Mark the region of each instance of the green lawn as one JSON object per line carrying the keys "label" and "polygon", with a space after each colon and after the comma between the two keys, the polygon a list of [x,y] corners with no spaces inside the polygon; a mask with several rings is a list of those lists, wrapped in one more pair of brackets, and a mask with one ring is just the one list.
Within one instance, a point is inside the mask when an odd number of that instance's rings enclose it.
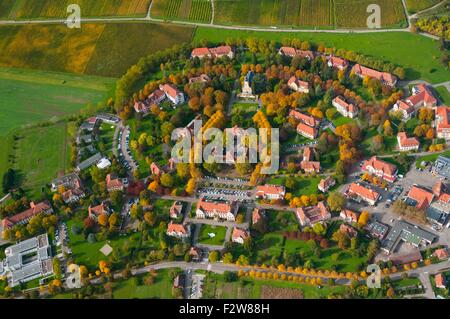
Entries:
{"label": "green lawn", "polygon": [[103,153],[109,156],[112,155],[113,146],[114,138],[115,126],[110,124],[104,123],[102,123],[100,127],[98,138],[98,145],[101,147],[97,148]]}
{"label": "green lawn", "polygon": [[[350,50],[382,60],[391,62],[405,68],[407,79],[423,79],[433,83],[438,83],[449,80],[450,72],[443,67],[440,62],[441,53],[438,48],[437,42],[429,38],[405,32],[397,32],[361,34],[303,33],[266,32],[250,31],[224,30],[211,28],[198,27],[195,33],[194,42],[198,42],[203,39],[215,42],[222,42],[228,38],[242,38],[255,37],[280,42],[285,38],[299,38],[317,44],[323,43],[327,46]],[[415,48],[412,52],[410,48]]]}
{"label": "green lawn", "polygon": [[444,105],[450,105],[450,93],[445,86],[441,86],[434,89],[437,93],[439,98]]}
{"label": "green lawn", "polygon": [[423,161],[428,162],[433,162],[441,155],[445,156],[450,157],[450,150],[448,150],[440,153],[436,153],[421,157],[416,160],[416,167],[418,168],[422,165],[420,165]]}
{"label": "green lawn", "polygon": [[346,124],[354,122],[354,120],[350,118],[346,117],[343,116],[338,113],[338,116],[332,120],[332,123],[337,127]]}
{"label": "green lawn", "polygon": [[47,184],[60,173],[65,173],[69,168],[68,157],[69,147],[67,131],[67,123],[64,122],[44,127],[36,127],[22,130],[17,133],[18,140],[14,142],[15,150],[10,150],[10,153],[14,154],[14,164],[9,163],[7,167],[12,167],[18,172],[19,178],[19,182],[32,198],[41,194],[41,188]]}
{"label": "green lawn", "polygon": [[[320,183],[321,177],[290,177],[295,180],[295,186],[293,189],[289,189],[286,191],[291,193],[295,196],[306,195],[317,194],[318,192],[317,186]],[[267,182],[268,184],[281,185],[285,185],[286,178],[282,176],[277,176],[279,177],[274,177]]]}
{"label": "green lawn", "polygon": [[141,282],[144,276],[139,276],[134,279],[132,278],[115,283],[113,290],[113,299],[148,299],[153,298],[168,299],[172,299],[172,289],[173,283],[169,276],[169,269],[163,269],[157,271],[157,276],[155,277],[155,281],[152,285],[148,286]]}
{"label": "green lawn", "polygon": [[[223,245],[224,243],[227,229],[225,227],[208,225],[204,224],[206,225],[201,225],[201,228],[198,239],[199,243],[207,245]],[[210,237],[209,234],[215,234],[215,237]]]}
{"label": "green lawn", "polygon": [[60,73],[29,70],[6,68],[0,68],[0,135],[5,135],[13,129],[25,125],[54,118],[76,113],[88,103],[96,104],[96,103],[106,99],[111,92],[114,86],[114,79],[89,76],[84,76]]}
{"label": "green lawn", "polygon": [[69,236],[69,246],[72,251],[72,256],[77,264],[84,265],[91,271],[98,269],[98,262],[101,260],[108,260],[109,256],[103,255],[99,250],[107,243],[115,250],[120,250],[123,255],[124,246],[128,246],[130,250],[138,246],[138,244],[140,237],[140,233],[133,233],[132,235],[122,236],[109,241],[97,241],[93,243],[89,243],[84,237],[83,234],[72,234],[72,225],[75,224],[82,228],[82,221],[78,219],[72,219],[67,223]]}

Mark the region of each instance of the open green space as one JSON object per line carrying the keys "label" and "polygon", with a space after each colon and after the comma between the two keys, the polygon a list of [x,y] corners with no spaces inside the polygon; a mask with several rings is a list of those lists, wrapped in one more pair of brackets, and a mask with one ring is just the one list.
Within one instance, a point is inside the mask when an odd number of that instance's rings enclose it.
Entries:
{"label": "open green space", "polygon": [[[98,263],[100,260],[104,260],[108,261],[110,257],[118,257],[120,260],[130,262],[132,256],[137,250],[158,247],[159,243],[155,240],[156,236],[149,236],[148,240],[143,240],[141,231],[123,236],[117,236],[108,240],[97,240],[94,242],[89,242],[81,232],[75,234],[72,230],[73,225],[77,225],[78,229],[82,229],[83,222],[79,215],[67,222],[69,237],[69,246],[72,251],[72,256],[77,263],[81,265],[85,265],[90,271],[95,271],[98,267]],[[100,250],[105,244],[109,244],[113,248],[113,252],[110,256],[106,256],[101,253]]]}
{"label": "open green space", "polygon": [[9,158],[8,167],[15,169],[18,175],[18,182],[32,198],[43,194],[41,188],[48,184],[53,178],[57,177],[59,173],[65,173],[69,168],[68,158],[69,142],[67,132],[67,122],[62,122],[57,124],[47,126],[30,128],[22,130],[14,134],[12,144],[13,150],[8,152],[14,157]]}
{"label": "open green space", "polygon": [[320,287],[303,283],[299,283],[279,280],[259,279],[252,279],[247,277],[235,282],[225,282],[223,275],[215,274],[209,274],[205,281],[205,286],[203,292],[204,298],[223,299],[254,299],[271,298],[267,293],[263,296],[263,292],[269,287],[291,289],[298,291],[300,291],[304,299],[323,299],[327,298],[332,294],[341,294],[345,292],[346,286],[326,286]]}
{"label": "open green space", "polygon": [[[224,244],[227,228],[222,226],[217,226],[209,225],[203,224],[205,225],[201,225],[200,234],[199,232],[198,241],[199,243],[207,245],[222,245]],[[211,237],[212,234],[214,234],[214,237]]]}
{"label": "open green space", "polygon": [[410,14],[413,14],[431,7],[442,1],[440,0],[406,0],[407,9]]}
{"label": "open green space", "polygon": [[192,37],[193,27],[159,24],[143,23],[127,23],[93,24],[85,23],[81,29],[70,29],[63,25],[28,25],[0,26],[0,67],[16,67],[23,68],[117,77],[123,75],[130,66],[149,54],[172,46],[190,41]]}
{"label": "open green space", "polygon": [[2,0],[0,4],[0,18],[11,19],[56,18],[65,18],[68,16],[67,9],[70,4],[79,4],[82,15],[87,17],[108,16],[145,16],[148,10],[151,0],[60,0],[56,1],[52,0]]}
{"label": "open green space", "polygon": [[444,105],[450,105],[450,93],[448,90],[445,86],[442,86],[435,88],[435,92],[436,91],[439,98]]}
{"label": "open green space", "polygon": [[157,274],[152,285],[146,285],[142,282],[144,276],[139,276],[125,280],[120,281],[114,284],[113,291],[113,299],[148,299],[152,298],[165,299],[172,299],[172,289],[173,283],[169,275],[169,269],[157,270]]}
{"label": "open green space", "polygon": [[30,70],[7,68],[0,68],[0,135],[5,135],[13,129],[25,125],[43,121],[50,120],[67,115],[76,113],[89,103],[95,104],[106,99],[113,89],[114,85],[114,79],[92,76],[87,76]]}
{"label": "open green space", "polygon": [[[313,177],[299,177],[288,177],[293,180],[294,180],[295,184],[292,189],[287,189],[287,192],[291,192],[293,196],[307,195],[316,194],[319,192],[317,187],[320,182],[321,177],[317,176]],[[268,182],[269,184],[278,185],[285,185],[286,177],[282,176],[272,177]]]}
{"label": "open green space", "polygon": [[417,168],[421,167],[421,163],[424,162],[428,162],[428,163],[436,161],[437,158],[441,155],[445,156],[450,157],[450,150],[447,150],[447,151],[436,153],[435,153],[421,157],[416,160],[416,166]]}
{"label": "open green space", "polygon": [[[225,39],[230,38],[240,38],[245,39],[250,37],[261,38],[268,40],[273,40],[279,42],[286,38],[299,38],[304,41],[308,41],[317,45],[322,43],[329,47],[349,50],[401,66],[406,70],[406,78],[410,80],[419,79],[423,79],[433,83],[440,83],[448,80],[450,76],[450,71],[445,69],[440,62],[441,53],[439,50],[437,41],[418,35],[405,32],[386,32],[363,34],[303,33],[292,33],[244,31],[218,29],[199,27],[195,33],[194,42],[198,42],[203,39],[215,42],[221,42]],[[416,48],[411,51],[411,47]]]}

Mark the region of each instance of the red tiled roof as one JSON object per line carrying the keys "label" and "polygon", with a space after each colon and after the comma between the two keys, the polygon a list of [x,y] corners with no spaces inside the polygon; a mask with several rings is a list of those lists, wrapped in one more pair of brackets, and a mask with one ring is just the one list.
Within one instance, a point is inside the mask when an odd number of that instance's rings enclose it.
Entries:
{"label": "red tiled roof", "polygon": [[315,206],[305,207],[301,207],[297,209],[296,213],[297,217],[301,222],[302,224],[306,224],[306,219],[308,219],[312,224],[317,222],[322,221],[330,217],[330,213],[324,202],[320,202]]}
{"label": "red tiled roof", "polygon": [[281,47],[280,50],[281,53],[287,56],[293,57],[297,54],[297,50],[295,48],[291,47]]}
{"label": "red tiled roof", "polygon": [[178,224],[171,222],[168,225],[167,232],[169,233],[174,232],[178,233],[187,234],[187,230],[185,226],[182,224]]}
{"label": "red tiled roof", "polygon": [[221,56],[229,54],[232,50],[231,46],[218,46],[220,47],[211,48],[210,51],[213,55],[217,56]]}
{"label": "red tiled roof", "polygon": [[347,67],[349,64],[347,60],[338,57],[332,56],[329,59],[329,61],[332,65],[332,67],[336,67],[343,68]]}
{"label": "red tiled roof", "polygon": [[428,207],[431,203],[433,199],[434,195],[429,191],[414,185],[409,192],[407,196],[407,197],[416,201],[417,203],[416,207],[420,209],[424,209]]}
{"label": "red tiled roof", "polygon": [[302,132],[308,135],[315,137],[317,134],[317,129],[314,127],[309,126],[303,123],[300,123],[297,127],[297,131]]}
{"label": "red tiled roof", "polygon": [[414,137],[408,138],[405,132],[401,132],[397,134],[399,135],[398,136],[400,147],[410,147],[417,146],[417,148],[420,144],[419,140],[418,139]]}
{"label": "red tiled roof", "polygon": [[288,84],[288,85],[292,85],[290,84],[295,83],[297,87],[301,88],[305,90],[309,89],[309,83],[298,79],[296,76],[293,76],[289,79]]}
{"label": "red tiled roof", "polygon": [[353,222],[357,222],[358,221],[359,213],[353,211],[348,209],[343,209],[340,214],[340,215],[346,219],[351,218],[351,219]]}
{"label": "red tiled roof", "polygon": [[349,187],[348,192],[351,194],[355,194],[362,197],[363,198],[375,201],[378,199],[379,195],[377,192],[371,189],[365,187],[361,185],[354,183],[352,183]]}
{"label": "red tiled roof", "polygon": [[312,171],[319,172],[321,168],[320,162],[307,161],[303,161],[300,163],[301,169],[302,169],[306,171]]}
{"label": "red tiled roof", "polygon": [[375,156],[364,162],[363,167],[364,171],[365,169],[366,171],[367,167],[371,167],[378,171],[382,171],[385,175],[392,176],[394,176],[397,171],[397,169],[396,165],[387,162],[379,159]]}
{"label": "red tiled roof", "polygon": [[435,252],[432,254],[440,260],[448,259],[449,258],[449,254],[447,250],[443,248],[433,251]]}
{"label": "red tiled roof", "polygon": [[47,211],[52,210],[50,203],[46,201],[36,204],[33,202],[30,203],[30,208],[18,214],[8,217],[4,218],[2,222],[4,228],[10,228],[17,224],[22,222],[35,216],[39,214]]}
{"label": "red tiled roof", "polygon": [[396,81],[396,77],[395,76],[391,74],[386,72],[382,72],[372,69],[365,67],[359,64],[357,64],[353,67],[352,71],[359,75],[364,77],[367,76],[371,78],[375,78],[390,85],[394,85]]}
{"label": "red tiled roof", "polygon": [[232,207],[231,205],[227,203],[215,202],[207,202],[202,198],[198,201],[197,205],[197,209],[206,212],[212,212],[214,211],[218,213],[225,214],[226,214],[232,211]]}
{"label": "red tiled roof", "polygon": [[418,93],[411,96],[407,99],[412,105],[422,104],[423,103],[436,105],[437,101],[436,99],[426,85],[422,84],[418,84],[415,88],[418,92]]}
{"label": "red tiled roof", "polygon": [[295,110],[291,110],[289,114],[290,117],[293,117],[305,124],[309,126],[314,127],[318,126],[320,123],[321,122],[314,117],[313,116],[302,113]]}
{"label": "red tiled roof", "polygon": [[435,283],[436,287],[441,288],[446,286],[446,283],[445,278],[442,273],[440,273],[435,275]]}
{"label": "red tiled roof", "polygon": [[352,104],[347,103],[342,97],[339,96],[335,98],[334,101],[336,103],[346,110],[347,112],[354,113],[356,111],[356,107]]}
{"label": "red tiled roof", "polygon": [[257,208],[255,208],[252,213],[252,223],[254,224],[258,223],[261,218],[262,218],[262,214],[261,209]]}
{"label": "red tiled roof", "polygon": [[108,174],[106,178],[107,189],[120,188],[124,187],[122,181],[118,178],[115,177],[110,174]]}
{"label": "red tiled roof", "polygon": [[99,216],[103,214],[108,214],[108,213],[107,209],[106,204],[102,203],[102,204],[95,206],[89,206],[88,209],[89,215],[92,215]]}
{"label": "red tiled roof", "polygon": [[233,228],[232,237],[233,239],[242,238],[244,240],[249,237],[249,236],[248,232],[242,229],[240,229],[236,227]]}
{"label": "red tiled roof", "polygon": [[175,99],[180,92],[174,85],[170,84],[165,84],[160,86],[160,89],[166,93],[164,94],[166,94]]}
{"label": "red tiled roof", "polygon": [[193,50],[191,54],[193,58],[194,57],[209,55],[210,54],[210,50],[207,48],[196,48],[194,49]]}
{"label": "red tiled roof", "polygon": [[321,179],[318,186],[321,189],[326,189],[328,188],[335,183],[335,180],[330,176],[325,179]]}
{"label": "red tiled roof", "polygon": [[341,224],[339,229],[340,231],[341,232],[350,235],[352,237],[358,236],[357,235],[358,233],[356,229],[350,226],[345,224]]}
{"label": "red tiled roof", "polygon": [[450,107],[445,106],[441,106],[436,108],[436,126],[437,132],[441,133],[446,132],[450,132]]}
{"label": "red tiled roof", "polygon": [[261,186],[257,186],[256,191],[257,195],[258,195],[262,196],[267,194],[272,195],[277,195],[284,196],[285,190],[283,186],[273,185],[269,185],[268,184]]}

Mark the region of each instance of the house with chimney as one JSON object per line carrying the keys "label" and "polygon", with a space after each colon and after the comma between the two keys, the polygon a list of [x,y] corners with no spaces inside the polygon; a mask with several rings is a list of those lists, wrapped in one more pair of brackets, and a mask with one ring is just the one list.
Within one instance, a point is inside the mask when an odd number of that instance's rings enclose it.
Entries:
{"label": "house with chimney", "polygon": [[29,220],[36,216],[40,214],[44,214],[48,215],[54,213],[53,209],[51,205],[47,200],[39,203],[30,202],[30,208],[24,211],[14,215],[6,217],[2,220],[2,224],[3,230],[10,229],[17,225],[22,225],[28,223]]}
{"label": "house with chimney", "polygon": [[368,187],[366,187],[356,183],[351,183],[353,184],[350,184],[346,192],[345,193],[346,197],[350,198],[359,202],[364,201],[370,205],[373,206],[375,205],[380,197],[380,194],[374,190]]}
{"label": "house with chimney", "polygon": [[417,185],[413,185],[408,193],[406,198],[405,201],[409,206],[415,207],[419,209],[427,209],[430,205],[432,202],[434,198],[434,196],[433,192],[421,186]]}
{"label": "house with chimney", "polygon": [[88,208],[88,217],[96,221],[98,221],[99,216],[104,215],[109,216],[111,213],[111,209],[108,203],[104,201],[100,204],[95,206],[90,205]]}
{"label": "house with chimney", "polygon": [[166,234],[169,236],[179,238],[186,238],[190,237],[190,225],[186,224],[183,224],[175,223],[172,221],[170,221],[167,227]]}
{"label": "house with chimney", "polygon": [[214,201],[208,200],[204,198],[200,198],[197,203],[196,212],[196,218],[203,219],[208,218],[212,219],[216,219],[230,221],[234,221],[238,210],[238,206],[236,202],[224,202]]}
{"label": "house with chimney", "polygon": [[200,59],[207,58],[211,58],[215,59],[218,58],[222,58],[226,56],[231,59],[235,58],[234,57],[234,52],[231,46],[225,45],[226,46],[221,46],[210,48],[204,47],[192,49],[194,50],[191,53],[191,58],[196,58],[196,57]]}
{"label": "house with chimney", "polygon": [[248,231],[235,227],[234,226],[232,233],[232,242],[234,242],[242,245],[246,239],[250,237],[250,235]]}
{"label": "house with chimney", "polygon": [[323,222],[331,218],[331,214],[326,204],[322,201],[315,206],[303,207],[298,208],[296,212],[296,216],[301,226],[311,226],[319,222]]}
{"label": "house with chimney", "polygon": [[327,63],[329,67],[340,70],[345,70],[349,67],[349,63],[347,60],[334,56],[330,56],[328,57],[328,61]]}
{"label": "house with chimney", "polygon": [[112,173],[111,173],[106,176],[106,185],[108,192],[119,191],[123,191],[125,187],[124,186],[123,180],[116,175],[118,174]]}
{"label": "house with chimney", "polygon": [[425,107],[430,108],[434,108],[437,104],[437,100],[427,86],[423,84],[420,84],[413,87],[411,96],[403,100],[399,100],[393,107],[392,111],[398,111],[402,112],[402,120],[406,122],[414,116],[420,108]]}
{"label": "house with chimney", "polygon": [[397,139],[399,150],[403,152],[412,151],[418,151],[420,146],[420,143],[418,139],[414,137],[408,137],[405,132],[399,132],[397,136]]}
{"label": "house with chimney", "polygon": [[51,188],[52,192],[62,191],[61,198],[65,204],[75,203],[86,196],[83,184],[77,173],[72,173],[67,175],[57,178],[52,181]]}
{"label": "house with chimney", "polygon": [[352,210],[348,209],[343,209],[340,213],[340,215],[339,215],[341,219],[348,223],[357,223],[360,214]]}
{"label": "house with chimney", "polygon": [[279,49],[278,54],[288,57],[292,58],[295,57],[301,57],[306,59],[310,61],[314,60],[315,56],[315,52],[308,50],[301,50],[291,47],[286,47],[284,46]]}
{"label": "house with chimney", "polygon": [[324,179],[321,179],[321,180],[318,185],[318,189],[322,192],[325,193],[329,191],[329,189],[333,187],[336,183],[335,179],[330,176]]}
{"label": "house with chimney", "polygon": [[169,211],[169,215],[171,219],[177,219],[181,216],[182,216],[183,207],[183,203],[179,201],[175,201],[172,205]]}
{"label": "house with chimney", "polygon": [[370,174],[378,177],[384,180],[392,183],[397,179],[397,175],[398,171],[396,165],[387,162],[380,159],[375,156],[363,162],[362,170]]}
{"label": "house with chimney", "polygon": [[284,199],[285,193],[286,195],[285,187],[280,185],[271,185],[267,184],[265,185],[261,185],[256,187],[256,198],[262,199],[273,200],[280,200]]}
{"label": "house with chimney", "polygon": [[395,86],[398,80],[396,76],[390,73],[385,72],[381,72],[361,65],[360,64],[356,64],[352,69],[352,73],[356,75],[361,78],[365,78],[366,77],[376,79],[378,80],[384,85],[392,87],[396,87]]}
{"label": "house with chimney", "polygon": [[160,85],[159,89],[164,92],[166,96],[174,106],[179,105],[184,103],[185,101],[184,93],[180,91],[177,87],[171,84],[162,84],[164,85]]}
{"label": "house with chimney", "polygon": [[332,104],[341,115],[345,117],[351,118],[355,118],[358,114],[359,110],[357,106],[356,106],[351,103],[347,103],[343,97],[339,96],[335,98],[334,98],[332,102]]}
{"label": "house with chimney", "polygon": [[288,84],[289,88],[296,92],[298,92],[308,94],[310,90],[310,86],[308,82],[303,81],[299,79],[295,76],[293,76],[288,80]]}
{"label": "house with chimney", "polygon": [[448,142],[450,139],[450,107],[445,106],[441,106],[436,108],[435,117],[435,122],[436,132],[437,138],[442,138],[447,140]]}

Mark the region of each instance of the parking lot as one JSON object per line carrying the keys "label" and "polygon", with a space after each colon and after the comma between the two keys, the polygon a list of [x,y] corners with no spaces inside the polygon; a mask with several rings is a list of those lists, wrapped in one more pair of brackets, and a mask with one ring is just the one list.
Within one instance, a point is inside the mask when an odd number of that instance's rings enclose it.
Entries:
{"label": "parking lot", "polygon": [[185,294],[187,299],[200,299],[202,298],[202,294],[204,282],[205,275],[195,273],[192,269],[188,269],[186,272],[186,290],[185,288],[186,293]]}
{"label": "parking lot", "polygon": [[119,141],[117,148],[118,148],[118,159],[121,164],[128,170],[126,171],[132,171],[138,168],[139,164],[133,158],[130,151],[129,146],[130,136],[130,132],[128,127],[126,127],[121,130],[120,130],[118,139]]}

